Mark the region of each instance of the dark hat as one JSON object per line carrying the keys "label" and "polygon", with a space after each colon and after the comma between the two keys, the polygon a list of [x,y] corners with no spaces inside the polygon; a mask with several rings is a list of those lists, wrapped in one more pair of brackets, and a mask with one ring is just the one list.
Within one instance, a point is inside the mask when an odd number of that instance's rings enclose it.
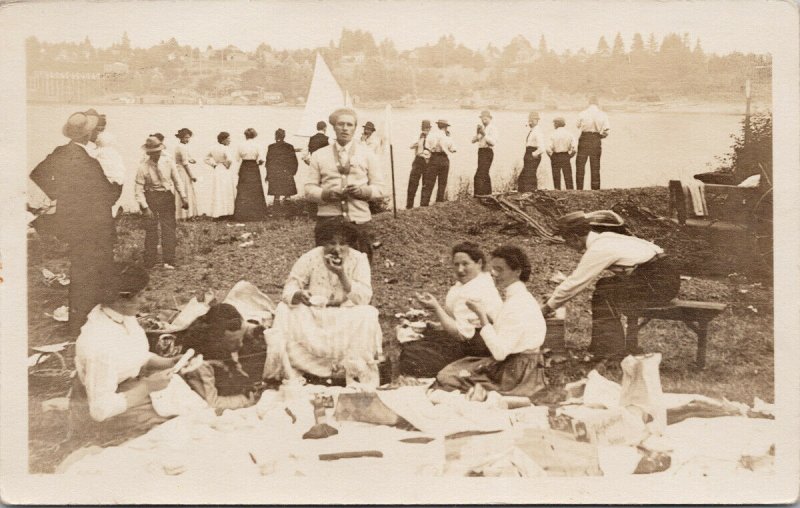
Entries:
{"label": "dark hat", "polygon": [[431,128],[431,122],[428,120],[423,120],[421,123],[421,128],[423,129],[427,129]]}
{"label": "dark hat", "polygon": [[566,126],[566,123],[564,118],[562,117],[555,117],[553,121],[554,125],[560,126],[562,127]]}
{"label": "dark hat", "polygon": [[175,136],[178,138],[181,138],[186,135],[190,136],[194,135],[190,129],[186,128],[181,128]]}
{"label": "dark hat", "polygon": [[62,129],[62,134],[72,140],[76,140],[84,138],[92,133],[96,129],[99,120],[99,116],[93,115],[87,115],[84,111],[71,114]]}
{"label": "dark hat", "polygon": [[450,125],[447,120],[443,119],[440,119],[436,122],[438,126],[442,126],[449,127]]}
{"label": "dark hat", "polygon": [[151,153],[163,151],[166,147],[158,138],[154,136],[149,136],[143,146],[142,144],[142,148],[147,154]]}
{"label": "dark hat", "polygon": [[363,128],[366,129],[370,129],[374,131],[376,130],[374,125],[371,121],[367,121],[364,125]]}

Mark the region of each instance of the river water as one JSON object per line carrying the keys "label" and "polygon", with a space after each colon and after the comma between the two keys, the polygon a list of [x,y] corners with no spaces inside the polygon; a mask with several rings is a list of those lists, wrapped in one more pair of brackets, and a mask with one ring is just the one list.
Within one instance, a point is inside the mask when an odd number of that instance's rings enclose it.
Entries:
{"label": "river water", "polygon": [[[602,182],[604,188],[625,188],[667,184],[668,180],[713,169],[717,157],[729,152],[731,136],[739,131],[742,116],[716,113],[610,112],[611,135],[603,141]],[[128,169],[130,182],[141,155],[140,148],[148,134],[159,131],[165,134],[168,147],[172,150],[177,142],[174,134],[182,127],[189,127],[195,133],[188,147],[198,163],[200,178],[198,189],[201,195],[210,176],[200,161],[215,143],[217,132],[224,130],[232,134],[232,148],[244,140],[243,131],[249,127],[256,128],[265,150],[278,127],[288,132],[287,141],[304,147],[308,139],[291,136],[301,120],[302,108],[267,106],[107,105],[95,108],[108,116],[108,130],[118,139],[118,148]],[[451,133],[458,152],[452,155],[448,193],[451,197],[467,182],[471,182],[476,166],[476,146],[470,143],[478,121],[478,111],[459,109],[440,110],[394,109],[391,121],[398,208],[403,206],[413,154],[409,147],[419,136],[419,124],[422,119],[447,119],[451,125]],[[68,141],[61,134],[62,125],[71,112],[93,107],[89,105],[63,105],[33,104],[28,106],[27,137],[28,172],[55,147]],[[500,135],[491,172],[495,188],[509,179],[515,167],[520,165],[527,133],[527,112],[500,111],[493,114]],[[576,135],[575,124],[577,112],[542,111],[542,122],[549,137],[554,116],[563,116]],[[372,120],[382,132],[384,122],[384,110],[359,110],[359,124]],[[540,187],[552,188],[549,159],[544,157],[539,168]],[[297,177],[298,188],[302,190],[307,166],[301,162]],[[387,190],[391,190],[391,172],[388,155],[384,161]],[[35,189],[31,189],[31,202],[35,205],[40,198]],[[127,204],[132,198],[132,189],[127,188],[123,194]]]}

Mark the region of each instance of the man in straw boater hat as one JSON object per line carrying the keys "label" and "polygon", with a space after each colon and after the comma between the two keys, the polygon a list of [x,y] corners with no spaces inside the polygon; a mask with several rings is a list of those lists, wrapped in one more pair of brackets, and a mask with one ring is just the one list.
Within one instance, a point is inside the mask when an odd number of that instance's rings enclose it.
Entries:
{"label": "man in straw boater hat", "polygon": [[63,135],[71,140],[68,144],[59,146],[31,171],[30,177],[50,199],[56,201],[56,217],[59,235],[69,246],[70,272],[69,301],[69,332],[76,337],[89,312],[101,299],[103,285],[113,265],[113,250],[116,234],[112,208],[121,193],[121,185],[109,181],[94,154],[95,148],[94,141],[97,137],[101,116],[93,110],[71,114],[62,129]]}
{"label": "man in straw boater hat", "polygon": [[450,125],[446,119],[440,119],[436,121],[437,129],[432,131],[429,135],[428,146],[431,153],[429,162],[423,177],[423,182],[421,202],[421,206],[428,206],[432,195],[434,186],[437,185],[436,202],[444,202],[446,199],[446,194],[450,163],[448,153],[453,153],[457,151],[454,147],[448,130]]}
{"label": "man in straw boater hat", "polygon": [[491,178],[489,174],[494,155],[494,148],[498,139],[498,133],[496,128],[491,122],[493,118],[489,110],[483,110],[480,115],[481,122],[477,125],[477,131],[471,142],[478,144],[478,160],[476,172],[474,176],[474,196],[490,195],[492,191]]}
{"label": "man in straw boater hat", "polygon": [[372,257],[372,248],[370,226],[371,214],[369,202],[382,200],[384,196],[382,174],[375,154],[366,146],[354,139],[357,126],[357,116],[354,110],[347,108],[339,108],[330,114],[329,121],[335,131],[336,139],[332,146],[319,149],[312,154],[309,169],[309,179],[304,188],[306,196],[310,201],[318,203],[317,220],[314,233],[316,246],[321,245],[321,232],[329,223],[344,222],[353,224],[359,233],[358,245],[354,247]]}
{"label": "man in straw boater hat", "polygon": [[592,339],[589,352],[598,358],[623,356],[626,352],[625,337],[619,316],[627,311],[665,304],[677,296],[680,286],[680,276],[662,248],[648,241],[629,235],[624,228],[624,220],[613,211],[603,210],[587,213],[580,211],[567,214],[557,219],[556,230],[565,240],[568,246],[584,254],[574,272],[557,287],[542,308],[545,317],[582,291],[606,269],[615,275],[598,279],[591,300],[592,317]]}
{"label": "man in straw boater hat", "polygon": [[[158,244],[162,245],[162,260],[166,269],[174,269],[176,265],[176,202],[175,191],[180,196],[181,206],[185,210],[189,205],[183,178],[178,173],[171,159],[162,155],[166,147],[158,137],[149,136],[142,147],[146,156],[138,167],[135,182],[135,193],[136,199],[144,216],[145,238],[144,264],[148,268],[155,266],[157,260]],[[159,225],[161,230],[159,240]]]}
{"label": "man in straw boater hat", "polygon": [[529,131],[526,137],[525,148],[523,159],[523,167],[518,178],[517,187],[519,192],[529,192],[538,189],[537,171],[543,155],[547,147],[544,135],[540,126],[538,125],[540,117],[538,112],[531,112],[528,117],[528,121]]}

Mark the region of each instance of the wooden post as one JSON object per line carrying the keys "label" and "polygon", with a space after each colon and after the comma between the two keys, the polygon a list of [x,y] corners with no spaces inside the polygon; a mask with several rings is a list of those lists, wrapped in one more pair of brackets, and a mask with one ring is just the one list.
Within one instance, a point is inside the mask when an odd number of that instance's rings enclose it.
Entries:
{"label": "wooden post", "polygon": [[395,179],[395,175],[393,155],[393,145],[391,144],[389,145],[390,151],[390,161],[392,184],[392,192],[393,214],[394,218],[398,217],[397,216],[396,194]]}

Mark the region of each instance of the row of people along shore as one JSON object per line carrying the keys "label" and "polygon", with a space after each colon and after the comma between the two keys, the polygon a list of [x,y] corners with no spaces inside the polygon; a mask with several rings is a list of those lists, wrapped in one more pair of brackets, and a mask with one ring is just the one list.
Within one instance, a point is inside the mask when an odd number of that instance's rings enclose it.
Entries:
{"label": "row of people along shore", "polygon": [[[164,388],[174,375],[184,376],[188,384],[214,407],[241,407],[254,403],[264,380],[342,378],[348,384],[374,389],[381,381],[379,365],[384,341],[378,311],[372,304],[371,241],[369,201],[382,196],[368,177],[375,171],[374,156],[352,140],[357,126],[357,113],[343,107],[329,116],[337,136],[331,150],[316,150],[309,163],[318,183],[306,192],[320,206],[312,236],[316,246],[300,257],[289,273],[271,323],[250,326],[233,305],[216,304],[184,335],[182,347],[191,347],[204,356],[200,363],[177,374],[172,369],[178,359],[154,353],[137,318],[150,277],[145,266],[115,262],[113,250],[116,228],[110,209],[122,190],[107,179],[97,158],[86,147],[101,120],[95,111],[72,114],[63,131],[73,141],[56,149],[30,176],[59,204],[56,211],[64,238],[70,246],[69,326],[77,338],[75,408],[71,417],[84,418],[83,430],[96,424],[119,437],[120,430],[164,421],[154,413],[148,394]],[[591,285],[607,269],[614,275],[597,280],[591,300],[592,326],[590,351],[598,357],[616,357],[627,352],[620,315],[642,307],[664,304],[677,295],[681,278],[661,247],[628,234],[620,217],[609,211],[571,212],[558,219],[556,229],[569,247],[584,253],[575,269],[542,304],[526,287],[533,265],[526,251],[512,244],[493,248],[489,257],[476,245],[464,241],[451,249],[452,270],[456,280],[442,304],[429,293],[416,294],[417,301],[431,311],[439,325],[424,328],[421,339],[404,344],[397,363],[400,374],[419,378],[434,377],[436,388],[465,391],[478,387],[506,394],[533,397],[547,385],[541,351],[549,315]],[[145,178],[145,196],[160,191],[146,186],[163,178],[157,170]],[[160,140],[154,139],[149,157],[160,154]],[[109,436],[98,429],[92,436]]]}

